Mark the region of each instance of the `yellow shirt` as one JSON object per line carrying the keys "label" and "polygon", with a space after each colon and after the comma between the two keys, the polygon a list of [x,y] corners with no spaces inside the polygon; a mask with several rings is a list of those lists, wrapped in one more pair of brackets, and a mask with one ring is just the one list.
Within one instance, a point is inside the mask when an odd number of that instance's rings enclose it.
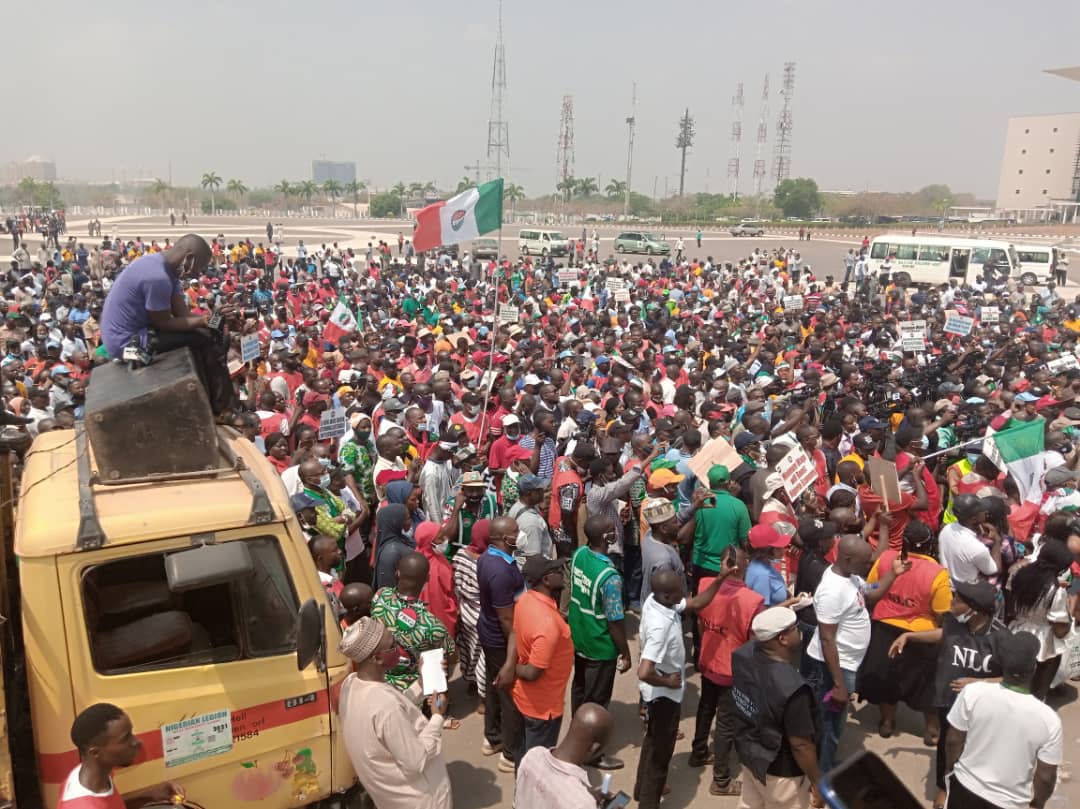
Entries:
{"label": "yellow shirt", "polygon": [[[950,610],[952,596],[950,578],[947,570],[943,569],[935,577],[931,585],[931,610],[936,615],[941,615]],[[925,616],[920,616],[912,619],[889,618],[882,622],[910,632],[916,632],[936,629],[938,625],[933,619]],[[874,563],[866,579],[867,583],[873,584],[879,580],[879,560]],[[937,563],[933,558],[919,554],[909,554],[909,557],[917,557]]]}

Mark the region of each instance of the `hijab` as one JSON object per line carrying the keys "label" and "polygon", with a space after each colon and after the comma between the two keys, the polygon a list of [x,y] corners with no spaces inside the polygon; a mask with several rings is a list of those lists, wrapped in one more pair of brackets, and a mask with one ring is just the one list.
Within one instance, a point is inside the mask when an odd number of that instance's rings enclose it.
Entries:
{"label": "hijab", "polygon": [[408,513],[404,505],[397,503],[391,503],[378,509],[376,517],[378,543],[380,547],[389,541],[394,540],[408,544],[412,544],[404,533],[404,524]]}
{"label": "hijab", "polygon": [[[386,497],[387,503],[394,504],[404,504],[412,494],[415,488],[414,484],[408,480],[400,479],[387,483],[386,488]],[[421,507],[412,512],[411,516],[414,528],[427,520],[427,516]]]}
{"label": "hijab", "polygon": [[479,555],[486,552],[490,539],[490,531],[491,519],[482,519],[477,521],[472,525],[471,536],[471,542],[468,547],[470,551]]}
{"label": "hijab", "polygon": [[449,561],[441,551],[435,547],[434,542],[439,533],[440,525],[426,521],[418,524],[414,531],[417,550],[429,561],[429,571],[428,580],[420,594],[420,599],[428,604],[432,612],[446,627],[451,636],[456,635],[459,610],[453,583],[453,569]]}

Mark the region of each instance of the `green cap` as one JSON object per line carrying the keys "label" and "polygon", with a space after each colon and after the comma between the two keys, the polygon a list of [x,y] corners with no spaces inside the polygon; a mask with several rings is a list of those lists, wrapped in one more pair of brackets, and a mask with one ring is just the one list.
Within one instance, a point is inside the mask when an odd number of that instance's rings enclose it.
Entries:
{"label": "green cap", "polygon": [[708,471],[708,480],[710,488],[715,488],[720,486],[730,480],[730,473],[727,467],[722,465],[715,465]]}

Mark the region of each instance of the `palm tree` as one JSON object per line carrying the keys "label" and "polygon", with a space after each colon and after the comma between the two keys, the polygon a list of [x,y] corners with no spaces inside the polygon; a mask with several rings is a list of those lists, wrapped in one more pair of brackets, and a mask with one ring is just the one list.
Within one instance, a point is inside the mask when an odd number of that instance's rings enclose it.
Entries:
{"label": "palm tree", "polygon": [[459,194],[470,188],[474,185],[473,181],[467,176],[463,176],[461,180],[458,183],[454,194]]}
{"label": "palm tree", "polygon": [[403,182],[399,181],[389,191],[400,198],[404,198],[408,190],[407,186]]}
{"label": "palm tree", "polygon": [[621,180],[613,179],[607,185],[605,189],[606,195],[610,198],[619,198],[624,196],[626,191],[626,182]]}
{"label": "palm tree", "polygon": [[417,199],[422,196],[424,189],[424,183],[418,182],[412,182],[407,189],[411,199]]}
{"label": "palm tree", "polygon": [[524,189],[519,185],[511,183],[504,186],[504,198],[510,201],[511,205],[511,209],[512,217],[516,212],[516,202],[525,197]]}
{"label": "palm tree", "polygon": [[215,193],[222,183],[222,178],[214,172],[210,171],[202,175],[201,182],[202,189],[209,189],[211,194],[212,214],[216,214],[216,202]]}
{"label": "palm tree", "polygon": [[156,178],[149,190],[152,195],[157,198],[159,204],[164,204],[164,198],[172,189],[168,182],[160,178]]}
{"label": "palm tree", "polygon": [[326,180],[322,186],[322,190],[331,200],[333,215],[336,219],[336,199],[343,192],[343,187],[341,183],[331,178]]}
{"label": "palm tree", "polygon": [[288,180],[282,179],[278,184],[274,186],[272,190],[276,191],[282,195],[284,207],[287,213],[288,207],[288,202],[289,198],[294,192],[294,187]]}
{"label": "palm tree", "polygon": [[578,182],[571,175],[561,180],[557,185],[557,190],[562,193],[565,201],[569,201],[576,193],[578,189]]}
{"label": "palm tree", "polygon": [[26,205],[34,205],[36,201],[39,186],[36,180],[31,177],[24,177],[18,184],[17,188],[20,198],[24,200]]}
{"label": "palm tree", "polygon": [[228,192],[232,194],[237,198],[238,206],[242,203],[243,197],[249,190],[247,186],[240,179],[230,179],[228,182],[226,187]]}
{"label": "palm tree", "polygon": [[354,218],[358,218],[359,193],[367,188],[366,183],[354,179],[344,185],[343,190],[344,192],[352,195],[354,204]]}
{"label": "palm tree", "polygon": [[433,181],[428,181],[423,185],[422,193],[426,196],[434,196],[438,194],[438,189],[436,185]]}
{"label": "palm tree", "polygon": [[312,198],[317,192],[318,188],[315,182],[310,180],[306,180],[299,183],[294,189],[298,194],[304,198],[309,205]]}
{"label": "palm tree", "polygon": [[578,194],[582,197],[587,198],[599,191],[598,185],[594,179],[590,177],[586,177],[576,181],[576,189]]}

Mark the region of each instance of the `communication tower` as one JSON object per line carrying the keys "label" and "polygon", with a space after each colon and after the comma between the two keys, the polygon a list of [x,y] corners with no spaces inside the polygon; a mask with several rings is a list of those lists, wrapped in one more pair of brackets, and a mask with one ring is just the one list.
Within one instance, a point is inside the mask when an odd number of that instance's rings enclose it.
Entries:
{"label": "communication tower", "polygon": [[756,138],[756,148],[753,172],[754,186],[754,192],[757,196],[763,193],[766,174],[766,166],[764,155],[767,139],[767,125],[769,105],[769,75],[765,74],[761,103],[761,107]]}
{"label": "communication tower", "polygon": [[791,108],[795,78],[795,62],[786,62],[784,68],[781,95],[783,100],[781,110],[778,118],[776,135],[774,143],[774,150],[772,174],[775,187],[790,177],[791,169],[791,145],[793,122]]}
{"label": "communication tower", "polygon": [[732,156],[729,160],[727,172],[728,182],[728,191],[733,200],[738,197],[738,188],[740,168],[740,159],[742,128],[742,115],[744,104],[743,82],[738,82],[736,93],[732,100],[733,123],[731,132]]}

